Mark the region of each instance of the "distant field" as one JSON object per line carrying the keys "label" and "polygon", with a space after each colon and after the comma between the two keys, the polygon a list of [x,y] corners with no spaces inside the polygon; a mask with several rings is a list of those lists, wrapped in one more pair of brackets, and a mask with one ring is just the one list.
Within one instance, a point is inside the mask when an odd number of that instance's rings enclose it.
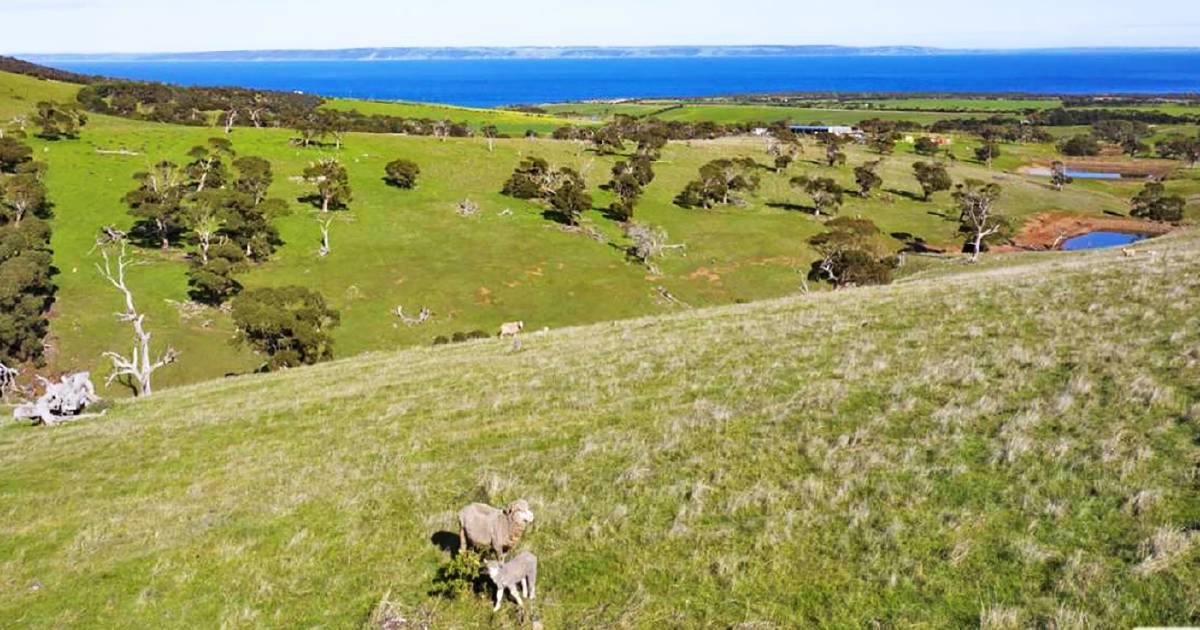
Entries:
{"label": "distant field", "polygon": [[[686,104],[665,102],[661,103],[576,103],[548,105],[544,107],[552,113],[564,115],[573,114],[603,119],[619,113],[638,117],[652,115],[655,119],[693,122],[708,121],[719,123],[733,123],[789,121],[800,124],[819,122],[835,124],[855,124],[865,119],[876,118],[887,120],[909,120],[923,124],[928,124],[948,117],[947,113],[858,109],[722,104]],[[956,116],[982,116],[987,114],[973,113],[956,114]]]}
{"label": "distant field", "polygon": [[1012,112],[1030,109],[1037,110],[1061,107],[1062,103],[1057,99],[981,99],[949,98],[903,98],[901,99],[884,99],[865,102],[878,109],[913,110],[951,110],[998,112]]}
{"label": "distant field", "polygon": [[1083,108],[1086,109],[1115,109],[1126,110],[1149,111],[1159,112],[1176,116],[1200,116],[1200,105],[1166,104],[1154,104],[1156,105],[1132,106],[1093,107]]}
{"label": "distant field", "polygon": [[[877,118],[885,120],[908,120],[922,124],[929,124],[948,117],[944,113],[870,110],[830,109],[742,105],[688,105],[675,109],[670,109],[654,117],[666,120],[677,120],[693,122],[708,120],[721,123],[789,121],[800,124],[820,122],[832,124],[856,124],[866,119]],[[962,114],[968,117],[979,114]]]}
{"label": "distant field", "polygon": [[425,118],[437,120],[446,119],[456,122],[464,122],[476,129],[486,125],[494,125],[503,133],[511,135],[521,135],[527,130],[533,130],[544,134],[564,125],[579,124],[579,121],[554,116],[511,111],[507,110],[471,108],[423,103],[378,101],[347,99],[329,99],[323,107],[331,109],[348,111],[356,110],[365,115],[388,115],[412,118]]}

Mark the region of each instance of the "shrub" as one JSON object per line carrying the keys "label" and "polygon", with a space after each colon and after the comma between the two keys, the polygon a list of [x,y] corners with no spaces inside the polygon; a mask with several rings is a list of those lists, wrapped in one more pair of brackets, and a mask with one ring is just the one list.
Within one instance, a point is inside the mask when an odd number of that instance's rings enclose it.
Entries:
{"label": "shrub", "polygon": [[415,187],[420,172],[420,168],[416,163],[409,160],[401,159],[397,159],[387,164],[385,168],[386,175],[385,180],[388,184],[400,188],[407,189],[411,189]]}

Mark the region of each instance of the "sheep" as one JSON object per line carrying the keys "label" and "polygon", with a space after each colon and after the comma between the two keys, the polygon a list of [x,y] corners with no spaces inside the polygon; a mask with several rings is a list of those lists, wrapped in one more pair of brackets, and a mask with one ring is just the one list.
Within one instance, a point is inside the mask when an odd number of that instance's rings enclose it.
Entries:
{"label": "sheep", "polygon": [[515,322],[507,322],[502,324],[500,328],[500,332],[499,336],[502,338],[507,337],[515,337],[524,327],[524,321],[517,321]]}
{"label": "sheep", "polygon": [[468,544],[473,547],[490,548],[501,561],[506,553],[517,545],[525,529],[534,520],[534,516],[525,500],[518,500],[501,510],[482,503],[473,503],[463,508],[459,513],[460,537],[460,552],[466,549]]}
{"label": "sheep", "polygon": [[496,601],[493,611],[499,611],[506,590],[510,593],[518,605],[523,608],[522,594],[518,592],[518,585],[525,597],[531,601],[536,597],[537,557],[529,551],[522,551],[510,561],[503,563],[493,560],[489,560],[485,563],[488,575],[496,587]]}

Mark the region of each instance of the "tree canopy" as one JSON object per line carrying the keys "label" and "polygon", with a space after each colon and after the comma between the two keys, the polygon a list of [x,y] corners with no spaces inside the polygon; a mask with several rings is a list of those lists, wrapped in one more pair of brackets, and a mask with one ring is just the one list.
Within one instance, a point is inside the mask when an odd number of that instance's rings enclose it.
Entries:
{"label": "tree canopy", "polygon": [[330,360],[333,356],[333,341],[331,333],[341,322],[338,312],[328,307],[323,296],[299,285],[250,289],[233,300],[232,316],[237,329],[235,341],[267,356],[266,369],[288,368]]}

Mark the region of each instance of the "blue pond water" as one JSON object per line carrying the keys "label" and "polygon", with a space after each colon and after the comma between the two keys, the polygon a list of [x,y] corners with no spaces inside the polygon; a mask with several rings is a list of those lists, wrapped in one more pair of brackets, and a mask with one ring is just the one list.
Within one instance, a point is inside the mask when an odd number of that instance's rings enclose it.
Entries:
{"label": "blue pond water", "polygon": [[1149,235],[1106,231],[1096,231],[1066,240],[1062,245],[1062,249],[1070,251],[1077,250],[1097,249],[1125,245],[1146,239]]}
{"label": "blue pond water", "polygon": [[803,91],[1086,93],[1135,93],[1193,92],[1200,88],[1200,52],[1031,52],[1025,53],[757,58],[753,57],[387,61],[189,62],[112,62],[39,60],[53,66],[85,73],[195,85],[234,85],[263,89],[296,90],[328,96],[410,100],[487,107],[518,103],[539,103],[602,98],[669,96],[702,96],[762,92]]}
{"label": "blue pond water", "polygon": [[1075,179],[1111,180],[1121,179],[1122,175],[1118,173],[1094,172],[1076,171],[1067,171],[1066,174]]}

